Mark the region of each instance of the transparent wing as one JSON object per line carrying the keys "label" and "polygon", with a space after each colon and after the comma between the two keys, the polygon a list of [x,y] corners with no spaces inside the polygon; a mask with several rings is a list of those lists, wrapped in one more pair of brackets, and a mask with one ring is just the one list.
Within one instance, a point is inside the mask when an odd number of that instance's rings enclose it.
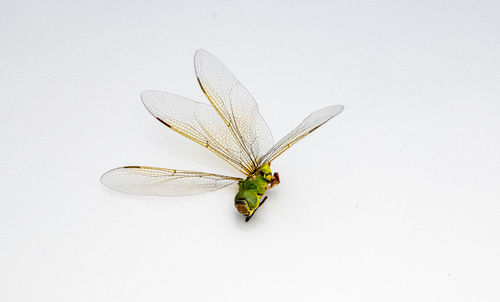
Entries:
{"label": "transparent wing", "polygon": [[210,53],[202,49],[196,52],[194,60],[195,70],[199,83],[203,91],[232,134],[235,140],[240,146],[240,151],[236,154],[248,171],[253,172],[259,168],[258,158],[264,155],[273,144],[273,140],[270,130],[260,114],[256,102],[250,94],[226,67]]}
{"label": "transparent wing", "polygon": [[127,166],[114,169],[107,172],[100,178],[103,185],[114,190],[127,193],[141,195],[174,196],[196,194],[216,190],[225,187],[242,179],[238,178],[214,174],[199,172],[168,169],[140,166]]}
{"label": "transparent wing", "polygon": [[266,155],[259,159],[259,165],[271,162],[280,155],[291,146],[303,138],[334,117],[342,112],[345,106],[339,105],[334,106],[330,106],[319,110],[312,113],[308,116],[292,131],[282,139],[278,142],[268,151]]}
{"label": "transparent wing", "polygon": [[245,175],[251,174],[246,164],[243,163],[241,146],[235,139],[232,133],[214,109],[210,104],[199,103],[180,96],[164,92],[154,91],[145,91],[140,95],[145,106],[151,114],[168,127],[175,131],[205,147],[223,159]]}

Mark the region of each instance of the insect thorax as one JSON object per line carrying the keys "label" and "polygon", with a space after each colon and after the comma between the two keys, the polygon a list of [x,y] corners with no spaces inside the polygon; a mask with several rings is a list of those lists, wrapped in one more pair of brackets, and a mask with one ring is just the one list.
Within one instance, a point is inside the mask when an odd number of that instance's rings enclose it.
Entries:
{"label": "insect thorax", "polygon": [[244,180],[238,183],[239,188],[238,192],[235,197],[235,205],[239,213],[245,216],[248,216],[252,215],[253,211],[259,207],[261,198],[272,179],[271,168],[270,170],[269,164],[265,164],[255,173],[251,175]]}

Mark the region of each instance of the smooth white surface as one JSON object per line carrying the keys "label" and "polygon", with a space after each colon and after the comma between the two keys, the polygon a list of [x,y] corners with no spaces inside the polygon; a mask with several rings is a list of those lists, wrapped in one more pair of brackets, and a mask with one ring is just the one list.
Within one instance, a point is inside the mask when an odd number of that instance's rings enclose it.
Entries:
{"label": "smooth white surface", "polygon": [[[498,1],[320,1],[270,2],[114,1],[4,1],[0,1],[0,89],[1,93],[0,128],[2,161],[0,219],[0,301],[499,301],[500,247],[500,6]],[[344,104],[347,110],[291,149],[272,164],[283,180],[251,222],[246,224],[233,207],[234,187],[203,195],[179,198],[135,197],[107,190],[98,182],[102,172],[129,163],[231,174],[233,169],[206,150],[164,127],[144,109],[138,96],[142,90],[162,90],[205,101],[193,74],[192,56],[198,47],[208,49],[224,62],[254,96],[277,141],[312,111],[331,104]]]}

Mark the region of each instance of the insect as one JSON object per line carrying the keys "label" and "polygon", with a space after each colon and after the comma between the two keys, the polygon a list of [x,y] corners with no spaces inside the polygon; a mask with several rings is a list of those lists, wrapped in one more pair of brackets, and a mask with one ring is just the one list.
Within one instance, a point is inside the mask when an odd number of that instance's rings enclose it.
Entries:
{"label": "insect", "polygon": [[199,172],[142,166],[126,166],[110,170],[101,177],[102,184],[114,190],[133,194],[166,196],[187,195],[212,191],[237,183],[239,188],[234,200],[237,211],[249,220],[267,198],[266,191],[280,183],[279,173],[271,173],[270,163],[291,146],[343,111],[343,105],[329,106],[314,112],[308,116],[291,132],[274,144],[270,130],[260,114],[255,100],[227,68],[208,51],[199,48],[194,57],[194,65],[198,83],[211,104],[201,103],[173,94],[157,91],[146,91],[141,94],[142,102],[150,113],[164,125],[208,149],[246,176],[244,178]]}

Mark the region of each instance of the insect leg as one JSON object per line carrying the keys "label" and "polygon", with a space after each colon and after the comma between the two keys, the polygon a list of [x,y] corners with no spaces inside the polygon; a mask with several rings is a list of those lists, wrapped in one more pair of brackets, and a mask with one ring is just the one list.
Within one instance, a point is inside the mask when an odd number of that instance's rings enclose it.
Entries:
{"label": "insect leg", "polygon": [[267,200],[268,196],[264,196],[264,197],[260,203],[258,208],[255,209],[253,213],[249,216],[246,217],[245,222],[248,222],[253,216],[257,210],[257,209],[261,207],[266,200]]}
{"label": "insect leg", "polygon": [[264,197],[261,202],[260,201],[259,207],[263,205],[266,200],[267,200],[268,196],[264,196]]}

